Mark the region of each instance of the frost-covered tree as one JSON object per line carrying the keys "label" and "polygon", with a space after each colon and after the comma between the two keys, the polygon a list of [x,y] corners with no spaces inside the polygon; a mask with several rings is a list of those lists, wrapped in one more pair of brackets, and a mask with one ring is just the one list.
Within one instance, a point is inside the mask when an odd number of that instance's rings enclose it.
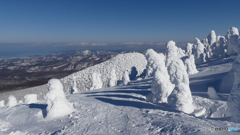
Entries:
{"label": "frost-covered tree", "polygon": [[197,71],[195,63],[194,55],[190,55],[189,58],[185,59],[184,63],[185,65],[186,70],[189,75],[198,73],[198,69]]}
{"label": "frost-covered tree", "polygon": [[77,93],[78,93],[78,90],[76,80],[76,76],[73,76],[72,84],[71,91],[72,94]]}
{"label": "frost-covered tree", "polygon": [[197,46],[195,54],[195,63],[197,64],[201,64],[206,61],[204,57],[205,53],[204,55],[204,49],[205,47],[204,46],[198,38],[196,38],[197,42],[196,46]]}
{"label": "frost-covered tree", "polygon": [[37,103],[38,102],[37,98],[37,94],[28,94],[24,96],[25,102],[26,104]]}
{"label": "frost-covered tree", "polygon": [[92,85],[90,89],[91,90],[98,89],[102,88],[102,83],[101,74],[99,73],[93,73],[92,76]]}
{"label": "frost-covered tree", "polygon": [[177,109],[186,113],[190,113],[193,112],[194,108],[193,104],[191,92],[189,86],[189,80],[188,75],[186,71],[185,67],[181,59],[172,53],[175,51],[175,42],[173,41],[169,41],[167,45],[166,55],[167,54],[166,64],[170,78],[171,83],[175,85],[175,86],[172,92],[168,97],[168,104]]}
{"label": "frost-covered tree", "polygon": [[165,64],[163,60],[162,59],[162,64],[158,67],[157,68],[153,78],[151,90],[153,94],[153,102],[156,103],[167,103],[167,99],[168,97],[171,93],[174,87],[174,85],[170,82],[170,78],[168,74],[167,67],[166,69]]}
{"label": "frost-covered tree", "polygon": [[0,102],[0,107],[4,107],[5,106],[4,103],[6,101],[2,100]]}
{"label": "frost-covered tree", "polygon": [[48,104],[46,111],[47,109],[47,118],[52,118],[61,117],[69,114],[75,111],[72,104],[67,100],[65,94],[63,90],[63,86],[59,79],[51,79],[48,83],[48,92],[45,97],[46,102],[47,100],[47,106]]}
{"label": "frost-covered tree", "polygon": [[15,96],[11,95],[8,97],[8,102],[7,106],[12,107],[12,106],[16,106],[17,104],[17,98],[16,100]]}
{"label": "frost-covered tree", "polygon": [[126,72],[125,70],[122,78],[123,80],[123,84],[126,85],[130,82],[129,76],[129,72],[126,70]]}
{"label": "frost-covered tree", "polygon": [[[240,122],[240,76],[240,53],[240,37],[235,37],[238,35],[234,35],[235,40],[230,43],[234,46],[233,47],[238,54],[238,55],[233,64],[231,72],[233,72],[234,77],[234,81],[233,86],[228,99],[228,106],[231,113],[232,113],[231,120],[235,122]],[[230,31],[229,29],[230,34],[233,35],[233,33],[237,33],[236,31],[236,27],[234,30],[232,27]],[[231,40],[233,40],[233,37],[228,38]]]}
{"label": "frost-covered tree", "polygon": [[166,67],[168,67],[170,63],[171,63],[173,59],[179,58],[177,52],[177,46],[175,45],[176,43],[175,42],[171,40],[171,42],[170,40],[167,44],[166,51]]}
{"label": "frost-covered tree", "polygon": [[212,87],[208,87],[208,92],[207,92],[210,99],[213,99],[216,100],[220,98],[218,97],[216,92],[214,88]]}
{"label": "frost-covered tree", "polygon": [[110,87],[115,86],[116,86],[117,80],[116,72],[115,69],[112,69],[110,75],[109,81],[109,85]]}
{"label": "frost-covered tree", "polygon": [[[166,61],[165,60],[165,56],[161,53],[160,54],[156,53],[153,49],[148,49],[145,54],[146,60],[147,58],[146,73],[146,77],[154,75],[154,73],[157,67],[160,65],[161,60],[162,60]],[[158,59],[162,59],[160,60]]]}
{"label": "frost-covered tree", "polygon": [[184,51],[182,49],[178,47],[177,50],[177,54],[179,58],[183,58],[182,57],[186,56]]}
{"label": "frost-covered tree", "polygon": [[208,43],[210,46],[214,44],[216,41],[217,37],[214,30],[211,30],[208,36],[207,35]]}
{"label": "frost-covered tree", "polygon": [[239,36],[239,32],[237,28],[235,27],[231,27],[233,28],[230,28],[225,36],[226,40],[227,54],[229,55],[234,53],[237,51],[234,51],[233,47],[236,43],[237,40]]}
{"label": "frost-covered tree", "polygon": [[193,53],[192,49],[193,51],[193,44],[191,43],[187,43],[186,46],[185,51],[187,56],[189,56]]}

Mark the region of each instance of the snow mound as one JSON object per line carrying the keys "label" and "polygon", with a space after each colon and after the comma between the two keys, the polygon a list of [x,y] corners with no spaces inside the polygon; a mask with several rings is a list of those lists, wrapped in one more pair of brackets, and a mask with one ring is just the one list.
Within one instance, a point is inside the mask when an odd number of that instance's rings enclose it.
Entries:
{"label": "snow mound", "polygon": [[61,117],[72,113],[72,112],[76,110],[74,109],[72,104],[66,99],[63,89],[63,86],[61,82],[57,79],[51,79],[48,83],[48,91],[50,91],[46,94],[45,98],[47,101],[48,106],[47,107],[47,118],[52,118]]}
{"label": "snow mound", "polygon": [[220,98],[218,97],[216,92],[214,88],[212,87],[208,87],[208,92],[207,92],[210,99],[213,99],[216,100]]}
{"label": "snow mound", "polygon": [[37,98],[37,94],[29,94],[24,96],[25,102],[26,104],[37,103],[38,102]]}
{"label": "snow mound", "polygon": [[8,102],[7,106],[12,107],[17,105],[17,99],[12,95],[11,94],[8,98]]}

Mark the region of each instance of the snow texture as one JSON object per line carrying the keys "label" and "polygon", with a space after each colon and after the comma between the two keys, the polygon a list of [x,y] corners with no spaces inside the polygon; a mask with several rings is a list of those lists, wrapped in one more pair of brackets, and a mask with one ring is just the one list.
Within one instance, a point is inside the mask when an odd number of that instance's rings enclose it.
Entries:
{"label": "snow texture", "polygon": [[47,109],[47,118],[55,118],[64,116],[72,113],[72,112],[76,110],[74,109],[72,104],[66,99],[65,94],[63,90],[63,86],[59,79],[50,79],[48,83],[48,92],[45,97],[46,102],[47,100],[47,106],[48,104],[46,111]]}
{"label": "snow texture", "polygon": [[98,89],[102,88],[102,84],[101,75],[100,73],[93,73],[92,76],[92,88],[91,86],[90,90]]}
{"label": "snow texture", "polygon": [[190,75],[198,73],[198,70],[196,68],[195,62],[194,55],[190,54],[192,55],[189,55],[189,58],[185,59],[184,63],[186,70],[189,76]]}
{"label": "snow texture", "polygon": [[16,106],[17,104],[17,99],[12,95],[11,94],[8,98],[8,102],[7,106],[10,107]]}
{"label": "snow texture", "polygon": [[117,82],[117,78],[115,69],[112,69],[110,73],[109,83],[109,87],[111,87],[116,86]]}
{"label": "snow texture", "polygon": [[186,56],[184,52],[181,48],[178,47],[177,50],[177,54],[179,58],[181,58],[185,56]]}
{"label": "snow texture", "polygon": [[213,99],[216,100],[220,98],[218,97],[216,92],[214,88],[212,87],[208,87],[208,92],[207,92],[210,99]]}
{"label": "snow texture", "polygon": [[38,102],[37,98],[37,94],[28,94],[24,96],[25,102],[26,104],[37,103]]}
{"label": "snow texture", "polygon": [[1,100],[0,103],[0,107],[4,107],[5,105],[4,104],[5,100]]}
{"label": "snow texture", "polygon": [[130,82],[129,73],[126,69],[126,72],[125,70],[122,78],[123,80],[123,85],[126,85]]}
{"label": "snow texture", "polygon": [[210,32],[208,36],[207,35],[208,43],[210,46],[214,44],[215,43],[217,38],[216,34],[214,30],[210,31]]}

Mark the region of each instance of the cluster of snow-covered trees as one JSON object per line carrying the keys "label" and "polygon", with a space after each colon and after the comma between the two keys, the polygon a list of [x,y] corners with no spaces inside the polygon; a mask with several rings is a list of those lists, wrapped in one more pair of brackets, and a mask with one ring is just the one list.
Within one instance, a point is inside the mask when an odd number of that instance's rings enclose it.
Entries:
{"label": "cluster of snow-covered trees", "polygon": [[186,67],[181,59],[181,58],[185,56],[178,52],[182,52],[184,55],[184,51],[183,51],[176,46],[174,41],[169,41],[167,44],[166,55],[166,59],[163,54],[158,54],[153,50],[151,49],[147,50],[147,51],[145,55],[148,62],[147,67],[147,75],[154,75],[151,90],[153,94],[153,102],[158,103],[166,103],[175,108],[186,113],[191,113],[195,110],[194,109],[191,92],[189,86],[189,80],[187,70],[191,70],[190,66],[189,64],[193,61],[188,58],[186,65]]}
{"label": "cluster of snow-covered trees", "polygon": [[225,36],[216,36],[216,34],[214,30],[210,31],[209,35],[204,39],[201,42],[197,37],[196,40],[196,44],[188,43],[187,43],[185,51],[188,56],[192,54],[195,56],[195,64],[202,64],[202,63],[207,61],[211,58],[215,58],[222,57],[236,53],[236,52],[233,48],[234,43],[235,45],[236,40],[239,35],[239,32],[237,28],[233,27],[231,28],[230,28]]}

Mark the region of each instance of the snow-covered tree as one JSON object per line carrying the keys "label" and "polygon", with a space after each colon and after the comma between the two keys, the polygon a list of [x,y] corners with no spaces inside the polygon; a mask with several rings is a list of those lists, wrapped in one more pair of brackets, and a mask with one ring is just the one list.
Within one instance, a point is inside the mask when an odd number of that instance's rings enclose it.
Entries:
{"label": "snow-covered tree", "polygon": [[171,93],[174,87],[174,85],[170,82],[170,78],[168,74],[167,67],[166,69],[164,61],[160,59],[162,62],[163,63],[158,66],[160,67],[157,67],[156,71],[155,71],[153,79],[152,84],[151,90],[153,94],[153,102],[156,103],[167,103],[167,99],[168,97]]}
{"label": "snow-covered tree", "polygon": [[207,35],[208,43],[210,46],[214,44],[216,41],[217,37],[214,30],[211,30],[208,36]]}
{"label": "snow-covered tree", "polygon": [[207,92],[210,99],[213,99],[216,100],[220,98],[218,97],[216,92],[214,88],[212,87],[208,87],[208,92]]}
{"label": "snow-covered tree", "polygon": [[17,104],[17,98],[16,100],[15,96],[11,95],[8,97],[8,102],[7,106],[12,107],[12,106],[16,106]]}
{"label": "snow-covered tree", "polygon": [[181,48],[178,47],[177,50],[177,54],[179,58],[181,58],[185,56],[186,56],[184,52]]}
{"label": "snow-covered tree", "polygon": [[46,111],[47,109],[47,118],[52,118],[61,117],[69,114],[75,111],[72,104],[67,100],[65,94],[63,90],[63,86],[59,79],[51,79],[48,83],[48,92],[45,97],[45,98],[47,102],[47,106],[48,104]]}
{"label": "snow-covered tree", "polygon": [[161,60],[165,61],[165,57],[161,52],[160,54],[156,53],[153,49],[148,49],[145,54],[146,60],[147,58],[146,73],[146,77],[154,75],[154,73],[156,69],[160,64]]}
{"label": "snow-covered tree", "polygon": [[37,98],[37,94],[28,94],[24,96],[25,102],[27,104],[35,103],[38,102]]}
{"label": "snow-covered tree", "polygon": [[233,28],[230,28],[225,36],[226,40],[227,54],[229,55],[234,53],[237,51],[234,51],[233,47],[236,43],[237,40],[239,36],[239,32],[237,28],[235,27],[231,27]]}
{"label": "snow-covered tree", "polygon": [[92,85],[90,89],[91,90],[98,89],[102,88],[102,84],[101,75],[100,73],[93,73],[92,76]]}
{"label": "snow-covered tree", "polygon": [[189,75],[198,73],[198,69],[197,71],[195,63],[194,55],[190,55],[189,58],[185,59],[184,63],[185,65],[186,70]]}
{"label": "snow-covered tree", "polygon": [[117,80],[116,72],[115,69],[112,69],[110,75],[109,81],[109,85],[110,87],[115,86],[116,86]]}
{"label": "snow-covered tree", "polygon": [[72,94],[77,93],[78,93],[78,90],[76,80],[76,76],[73,76],[72,85],[71,92]]}
{"label": "snow-covered tree", "polygon": [[174,41],[169,41],[167,44],[167,48],[166,53],[167,55],[166,64],[170,78],[171,83],[175,85],[175,87],[172,92],[168,97],[168,104],[177,109],[186,113],[190,113],[193,112],[194,108],[193,104],[191,92],[189,86],[189,80],[188,75],[186,71],[185,67],[182,61],[179,57],[174,54],[175,49],[173,48],[176,48],[175,43]]}
{"label": "snow-covered tree", "polygon": [[126,85],[130,82],[129,76],[129,72],[126,70],[126,72],[125,70],[122,78],[123,80],[123,84]]}
{"label": "snow-covered tree", "polygon": [[5,106],[4,103],[6,101],[2,100],[0,102],[0,107],[4,107]]}
{"label": "snow-covered tree", "polygon": [[196,46],[197,46],[195,54],[195,63],[197,64],[201,64],[206,61],[204,58],[205,53],[204,55],[204,49],[205,47],[204,46],[198,38],[196,38],[197,42]]}
{"label": "snow-covered tree", "polygon": [[192,43],[188,43],[187,42],[185,51],[187,56],[189,56],[193,53],[192,49],[193,51],[193,44]]}

